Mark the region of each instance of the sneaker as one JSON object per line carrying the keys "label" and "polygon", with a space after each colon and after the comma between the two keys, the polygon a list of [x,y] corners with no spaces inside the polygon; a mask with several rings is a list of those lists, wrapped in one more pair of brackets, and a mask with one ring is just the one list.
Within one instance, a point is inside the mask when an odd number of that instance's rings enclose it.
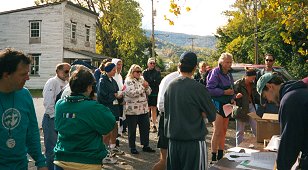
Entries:
{"label": "sneaker", "polygon": [[125,154],[124,151],[121,150],[117,147],[113,148],[110,148],[110,152],[117,155],[124,155]]}
{"label": "sneaker", "polygon": [[154,153],[155,151],[155,150],[148,146],[147,147],[143,147],[142,151],[143,150],[145,152]]}
{"label": "sneaker", "polygon": [[153,126],[151,130],[152,133],[156,133],[157,131],[157,130],[156,126]]}
{"label": "sneaker", "polygon": [[139,154],[139,152],[135,149],[131,149],[131,153],[134,154]]}
{"label": "sneaker", "polygon": [[211,160],[210,165],[213,165],[217,163],[219,161],[212,161]]}
{"label": "sneaker", "polygon": [[113,157],[111,157],[108,155],[103,159],[102,163],[105,164],[115,164],[117,162],[117,158]]}

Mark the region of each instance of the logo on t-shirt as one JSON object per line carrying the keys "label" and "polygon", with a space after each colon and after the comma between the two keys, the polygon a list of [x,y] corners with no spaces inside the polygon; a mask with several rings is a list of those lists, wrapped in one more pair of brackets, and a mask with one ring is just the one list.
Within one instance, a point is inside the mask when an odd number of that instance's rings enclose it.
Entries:
{"label": "logo on t-shirt", "polygon": [[21,115],[19,111],[17,109],[13,108],[10,108],[8,109],[3,113],[2,118],[2,123],[5,128],[8,129],[12,130],[13,129],[19,125],[21,119]]}

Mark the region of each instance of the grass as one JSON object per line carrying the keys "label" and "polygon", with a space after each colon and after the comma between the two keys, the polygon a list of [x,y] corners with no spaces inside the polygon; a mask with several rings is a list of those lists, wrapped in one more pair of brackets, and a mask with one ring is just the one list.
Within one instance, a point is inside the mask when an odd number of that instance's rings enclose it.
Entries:
{"label": "grass", "polygon": [[30,92],[33,98],[42,98],[42,89],[29,89]]}

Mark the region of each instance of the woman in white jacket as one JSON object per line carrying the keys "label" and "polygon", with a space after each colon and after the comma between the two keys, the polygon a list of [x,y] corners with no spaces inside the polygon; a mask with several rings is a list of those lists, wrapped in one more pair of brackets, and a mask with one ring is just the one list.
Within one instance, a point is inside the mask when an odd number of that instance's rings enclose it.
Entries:
{"label": "woman in white jacket", "polygon": [[128,131],[129,145],[132,154],[138,154],[139,152],[137,151],[135,142],[136,138],[136,129],[137,125],[139,126],[140,140],[141,145],[143,145],[143,152],[154,152],[156,151],[149,147],[149,129],[150,125],[148,111],[147,95],[151,94],[151,89],[146,81],[141,77],[142,71],[140,65],[133,64],[130,68],[126,77],[125,82],[125,88],[126,86],[125,92],[124,99],[126,103],[125,105],[124,112],[126,115],[126,119],[128,127]]}

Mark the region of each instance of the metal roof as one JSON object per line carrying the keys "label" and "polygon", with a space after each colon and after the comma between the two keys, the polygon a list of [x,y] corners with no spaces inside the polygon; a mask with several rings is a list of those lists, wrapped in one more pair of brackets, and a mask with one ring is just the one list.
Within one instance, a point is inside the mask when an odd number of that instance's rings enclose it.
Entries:
{"label": "metal roof", "polygon": [[67,2],[67,4],[75,7],[92,14],[98,16],[98,14],[92,11],[77,4],[75,4],[67,0],[63,0],[59,2],[49,3],[41,5],[34,6],[23,8],[12,10],[8,11],[0,12],[0,15],[8,14],[18,12],[30,10],[41,8],[47,7],[50,6],[58,5],[62,3]]}
{"label": "metal roof", "polygon": [[65,50],[79,54],[80,54],[91,57],[91,58],[96,59],[104,59],[109,58],[100,54],[95,53],[88,51],[83,50],[79,50],[68,48],[62,48]]}

